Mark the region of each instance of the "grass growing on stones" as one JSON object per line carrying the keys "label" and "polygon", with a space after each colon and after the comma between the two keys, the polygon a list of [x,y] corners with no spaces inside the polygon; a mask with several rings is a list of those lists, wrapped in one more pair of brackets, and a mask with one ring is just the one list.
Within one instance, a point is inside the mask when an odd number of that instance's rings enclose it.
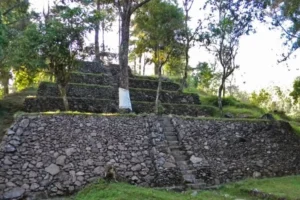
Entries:
{"label": "grass growing on stones", "polygon": [[236,117],[240,117],[253,118],[260,118],[264,113],[257,109],[241,108],[236,107],[232,106],[225,106],[223,109],[224,113],[228,113],[227,112],[232,114]]}
{"label": "grass growing on stones", "polygon": [[109,76],[107,74],[101,73],[96,73],[98,74],[94,73],[90,73],[76,72],[72,72],[71,75],[73,74],[76,75],[80,75],[85,76],[85,75],[98,77]]}
{"label": "grass growing on stones", "polygon": [[289,122],[291,126],[292,127],[294,132],[298,135],[300,136],[300,124],[297,122]]}
{"label": "grass growing on stones", "polygon": [[[77,83],[70,83],[67,85],[73,85],[85,87],[93,87],[108,88],[113,89],[113,88],[112,86],[104,85],[91,84]],[[42,84],[47,84],[45,85],[53,86],[53,87],[57,85],[56,83],[52,82],[42,82]]]}
{"label": "grass growing on stones", "polygon": [[[110,184],[103,181],[88,186],[78,193],[73,199],[80,200],[133,200],[131,199],[140,200],[234,200],[238,199],[249,200],[265,199],[274,200],[280,199],[295,200],[300,197],[300,176],[288,176],[288,177],[261,179],[251,179],[221,186],[220,189],[215,190],[194,192],[192,191],[188,191],[184,193],[177,193],[168,191],[146,188],[138,187],[123,183],[114,183]],[[256,196],[254,196],[249,192],[255,190],[265,195],[269,193],[269,198],[263,198]]]}

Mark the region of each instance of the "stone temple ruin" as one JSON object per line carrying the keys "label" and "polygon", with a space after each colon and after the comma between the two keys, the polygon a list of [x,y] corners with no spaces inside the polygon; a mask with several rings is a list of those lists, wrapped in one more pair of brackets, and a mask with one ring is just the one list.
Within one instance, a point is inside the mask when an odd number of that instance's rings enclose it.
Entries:
{"label": "stone temple ruin", "polygon": [[[222,184],[240,180],[251,177],[258,178],[300,174],[300,140],[287,122],[260,120],[220,120],[205,118],[198,119],[194,118],[188,119],[177,116],[138,115],[132,116],[99,115],[63,113],[37,113],[20,115],[9,129],[0,144],[0,199],[43,199],[55,196],[74,194],[88,184],[105,177],[106,165],[113,165],[120,180],[141,186],[179,190],[194,189],[210,189]],[[118,111],[118,65],[103,66],[98,63],[85,63],[77,72],[72,73],[67,95],[71,110],[97,113]],[[162,101],[165,114],[176,114],[196,116],[207,116],[211,110],[207,107],[201,106],[198,95],[177,93],[178,84],[165,80],[163,84]],[[130,90],[133,107],[135,113],[153,112],[157,83],[155,78],[134,76],[130,73]],[[63,110],[63,105],[56,84],[44,82],[40,84],[37,97],[28,97],[25,102],[26,111],[33,112]]]}
{"label": "stone temple ruin", "polygon": [[[103,64],[95,62],[83,62],[76,72],[72,73],[71,72],[70,81],[67,87],[67,96],[71,111],[102,113],[113,113],[118,112],[118,93],[119,65],[114,65],[104,66]],[[179,85],[178,84],[166,79],[162,83],[162,91],[160,96],[160,100],[164,109],[163,114],[173,114],[195,116],[207,116],[214,108],[200,105],[199,95],[195,94],[178,93]],[[133,112],[137,113],[153,113],[158,81],[156,77],[142,76],[133,76],[130,70],[129,75],[130,95],[132,103]],[[25,110],[28,112],[39,112],[64,110],[63,102],[60,96],[59,90],[55,83],[46,82],[42,82],[39,86],[36,97],[28,97],[25,101]]]}

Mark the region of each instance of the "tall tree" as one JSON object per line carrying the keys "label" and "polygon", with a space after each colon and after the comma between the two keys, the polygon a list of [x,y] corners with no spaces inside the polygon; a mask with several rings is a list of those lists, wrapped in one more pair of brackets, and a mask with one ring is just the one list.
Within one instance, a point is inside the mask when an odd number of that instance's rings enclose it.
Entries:
{"label": "tall tree", "polygon": [[[110,30],[108,29],[112,26],[112,22],[114,21],[114,13],[112,8],[114,1],[112,0],[61,0],[61,1],[65,6],[67,2],[75,2],[87,7],[90,12],[87,18],[87,22],[90,23],[93,28],[95,34],[94,35],[94,39],[93,52],[95,55],[95,61],[99,61],[106,55],[105,48],[105,44],[104,37],[105,31]],[[102,30],[102,43],[100,46],[100,33]]]}
{"label": "tall tree", "polygon": [[[180,34],[184,27],[184,17],[183,13],[180,8],[177,7],[177,5],[167,1],[154,0],[148,4],[141,9],[137,13],[133,22],[134,26],[133,34],[137,37],[136,43],[137,51],[150,53],[152,56],[151,62],[155,64],[155,74],[158,75],[159,63],[159,52],[161,56],[163,52],[159,47],[159,45],[166,47],[171,45],[173,49],[174,47],[178,48],[177,51],[182,51],[184,45],[180,45],[178,39]],[[165,52],[163,53],[168,53],[169,48],[164,48]]]}
{"label": "tall tree", "polygon": [[210,6],[213,13],[217,15],[217,19],[210,19],[209,24],[209,31],[210,33],[208,50],[214,54],[222,68],[222,76],[221,81],[218,92],[218,103],[220,111],[222,112],[222,95],[225,91],[225,83],[227,79],[235,70],[239,68],[239,65],[236,64],[236,56],[238,52],[239,42],[240,37],[253,31],[252,23],[253,19],[252,12],[245,9],[245,5],[239,1],[225,0],[208,0],[208,6]]}
{"label": "tall tree", "polygon": [[185,49],[184,54],[185,52],[185,63],[184,74],[181,85],[180,90],[183,90],[184,87],[186,87],[187,83],[186,83],[188,75],[189,59],[189,51],[192,46],[192,43],[195,39],[195,37],[198,33],[201,28],[201,21],[199,21],[197,27],[193,30],[189,27],[188,23],[190,19],[190,17],[189,13],[194,3],[194,0],[181,0],[183,1],[184,15],[185,13],[184,27],[183,34]]}
{"label": "tall tree", "polygon": [[65,110],[69,110],[69,106],[67,98],[66,89],[69,79],[70,72],[77,66],[78,60],[80,57],[84,56],[84,35],[87,28],[86,17],[84,11],[79,7],[75,7],[71,8],[63,5],[56,5],[50,10],[52,11],[44,15],[44,20],[39,22],[39,24],[33,24],[28,27],[23,35],[19,38],[15,45],[20,47],[20,49],[14,53],[17,58],[15,62],[19,61],[19,64],[26,64],[27,66],[38,67],[47,66],[54,74],[64,104]]}
{"label": "tall tree", "polygon": [[8,50],[11,42],[15,39],[18,34],[23,30],[26,25],[29,13],[27,12],[29,4],[27,0],[2,0],[0,3],[0,82],[4,88],[4,95],[7,95],[9,92],[9,80],[11,76],[10,72],[11,66],[9,66],[10,53],[13,53]]}
{"label": "tall tree", "polygon": [[[290,58],[291,55],[300,48],[300,8],[299,10],[300,5],[300,1],[298,0],[279,0],[275,1],[272,1],[271,4],[272,11],[270,15],[273,19],[273,25],[279,27],[283,30],[284,34],[285,40],[284,44],[289,47],[289,49],[287,53],[282,53],[282,57],[279,61],[279,62],[283,62]],[[289,22],[287,26],[285,22]]]}
{"label": "tall tree", "polygon": [[118,9],[119,14],[121,21],[121,42],[119,50],[119,56],[120,74],[119,97],[119,108],[122,109],[127,109],[132,110],[131,101],[130,101],[128,73],[128,60],[129,46],[130,28],[131,16],[136,10],[144,5],[150,1],[151,0],[115,0],[115,5]]}
{"label": "tall tree", "polygon": [[138,37],[143,41],[138,41],[144,45],[143,47],[153,54],[152,61],[155,64],[159,80],[156,99],[155,108],[156,113],[159,113],[159,97],[161,89],[161,83],[162,67],[168,62],[171,57],[179,57],[182,52],[182,45],[179,43],[178,38],[179,33],[183,28],[184,24],[183,22],[184,16],[181,9],[178,8],[177,5],[167,1],[157,0],[153,0],[141,9],[139,11],[134,19],[135,31],[139,33],[139,35],[144,37]]}

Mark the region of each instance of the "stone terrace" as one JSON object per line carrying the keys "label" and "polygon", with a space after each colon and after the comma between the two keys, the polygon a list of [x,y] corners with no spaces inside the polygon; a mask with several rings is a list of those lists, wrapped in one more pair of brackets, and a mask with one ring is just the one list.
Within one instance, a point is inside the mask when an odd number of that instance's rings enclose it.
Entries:
{"label": "stone terrace", "polygon": [[[113,65],[105,66],[100,63],[94,62],[82,62],[82,64],[77,71],[72,73],[70,78],[70,82],[67,87],[67,95],[71,111],[102,113],[113,113],[118,112],[118,95],[119,65]],[[162,83],[162,90],[160,97],[160,101],[162,102],[164,109],[163,114],[171,114],[195,116],[209,116],[215,111],[213,107],[201,106],[198,94],[178,93],[179,85],[166,79]],[[130,78],[129,77],[130,90],[130,95],[133,107],[133,112],[138,113],[154,113],[154,104],[156,96],[156,91],[158,83],[157,78],[144,76],[133,76],[129,70]],[[49,82],[42,82],[39,86],[37,94],[37,97],[28,97],[25,101],[25,111],[30,112],[39,112],[64,110],[63,102],[56,84]]]}

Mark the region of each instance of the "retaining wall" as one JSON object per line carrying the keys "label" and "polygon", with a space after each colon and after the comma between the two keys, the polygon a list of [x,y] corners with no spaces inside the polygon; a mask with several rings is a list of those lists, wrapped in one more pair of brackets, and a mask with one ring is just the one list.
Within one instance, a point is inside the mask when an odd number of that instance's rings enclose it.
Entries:
{"label": "retaining wall", "polygon": [[[69,84],[67,87],[67,96],[70,97],[96,98],[101,99],[115,99],[118,97],[118,93],[117,88],[108,86],[103,86],[83,84]],[[162,91],[160,94],[160,100],[162,103],[183,104],[200,104],[199,96],[196,94],[186,94],[168,91]],[[132,101],[136,101],[155,102],[156,96],[156,90],[142,89],[130,88],[130,97]],[[60,97],[60,93],[56,84],[47,82],[42,82],[39,86],[37,96],[41,96]]]}
{"label": "retaining wall", "polygon": [[[68,97],[69,107],[71,111],[87,112],[100,113],[114,113],[119,111],[118,104],[117,100],[105,99],[99,99],[77,98],[72,98]],[[62,98],[57,97],[38,96],[40,97],[26,97],[24,104],[24,111],[29,112],[37,112],[58,111],[56,110],[64,111],[64,108]],[[163,108],[162,113],[165,114],[171,114],[187,116],[213,116],[217,111],[215,107],[197,105],[195,104],[191,105],[185,104],[162,104]],[[153,102],[144,102],[132,101],[133,112],[138,114],[141,113],[154,113],[154,109],[155,105]]]}
{"label": "retaining wall", "polygon": [[[162,187],[184,184],[176,161],[170,152],[163,125],[158,117],[154,116],[118,117],[112,116],[64,115],[50,115],[26,116],[17,119],[14,125],[9,129],[0,146],[0,198],[11,199],[26,195],[39,194],[35,199],[42,199],[43,197],[68,194],[80,189],[85,185],[104,176],[106,165],[114,165],[120,179],[143,186]],[[177,132],[181,147],[189,157],[189,165],[193,167],[198,179],[203,179],[206,185],[216,185],[249,177],[269,177],[296,174],[300,172],[300,140],[291,130],[288,124],[280,122],[252,121],[187,120],[180,118],[173,118],[172,120]]]}

